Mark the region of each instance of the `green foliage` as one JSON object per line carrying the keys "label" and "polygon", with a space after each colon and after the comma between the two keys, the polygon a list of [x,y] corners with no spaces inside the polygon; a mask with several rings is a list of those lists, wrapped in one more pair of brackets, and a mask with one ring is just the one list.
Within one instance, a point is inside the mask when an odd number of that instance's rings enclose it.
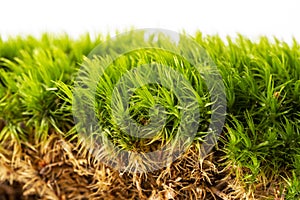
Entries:
{"label": "green foliage", "polygon": [[291,177],[287,180],[286,179],[287,183],[287,190],[286,194],[285,199],[290,200],[299,199],[300,197],[300,185],[299,174],[298,174],[294,172],[293,172]]}
{"label": "green foliage", "polygon": [[[235,165],[244,170],[243,176],[238,178],[248,183],[254,183],[258,181],[258,176],[263,175],[271,177],[282,175],[286,180],[288,199],[299,198],[300,153],[300,46],[297,41],[290,45],[276,39],[272,43],[267,37],[261,37],[259,41],[254,42],[241,35],[234,40],[228,37],[226,42],[222,40],[217,36],[204,36],[199,32],[195,34],[195,40],[206,49],[220,71],[226,90],[228,111],[221,144],[228,164]],[[44,141],[54,131],[58,132],[71,140],[77,137],[74,127],[72,112],[73,97],[72,92],[74,79],[78,69],[84,58],[103,39],[102,35],[93,40],[87,35],[83,36],[77,40],[72,39],[65,35],[56,36],[48,34],[44,34],[38,39],[31,36],[10,38],[6,41],[0,40],[0,120],[5,121],[5,126],[0,132],[0,143],[10,139],[18,142],[31,140]],[[136,51],[123,56],[112,62],[111,57],[99,58],[98,64],[110,64],[101,77],[97,88],[95,112],[106,128],[106,133],[114,143],[125,149],[133,149],[135,138],[125,135],[112,119],[111,106],[110,102],[114,87],[123,73],[142,64],[155,63],[168,65],[182,74],[192,86],[195,91],[201,112],[201,124],[195,142],[202,142],[201,137],[203,132],[207,131],[210,120],[210,97],[204,82],[199,74],[183,59],[162,51],[155,53]],[[138,88],[130,99],[129,114],[139,123],[146,123],[149,118],[151,107],[158,102],[164,107],[167,115],[167,125],[152,140],[146,142],[150,144],[156,141],[166,143],[171,140],[179,125],[178,102],[173,92],[159,85],[152,85]],[[127,41],[119,41],[120,48],[127,45]],[[143,43],[143,38],[139,35],[135,38]],[[111,55],[115,53],[108,48],[105,50]],[[121,118],[123,113],[117,113]],[[169,44],[168,40],[164,41]]]}
{"label": "green foliage", "polygon": [[[228,159],[229,163],[237,165],[239,168],[246,169],[244,176],[239,178],[245,181],[256,182],[259,180],[258,176],[267,174],[271,177],[278,177],[278,174],[283,173],[288,176],[292,176],[290,170],[297,168],[299,169],[299,162],[294,158],[299,158],[300,149],[299,130],[300,132],[299,115],[299,77],[300,72],[299,65],[299,60],[300,54],[299,45],[295,40],[292,46],[280,41],[275,38],[275,42],[271,43],[266,37],[261,37],[257,44],[240,35],[234,42],[231,38],[227,38],[227,44],[217,36],[202,37],[200,32],[196,36],[197,41],[205,47],[218,66],[222,75],[226,89],[228,104],[228,114],[227,121],[225,126],[226,138],[224,142],[224,151]],[[294,176],[294,182],[299,180],[299,176]]]}
{"label": "green foliage", "polygon": [[73,76],[83,58],[83,55],[87,55],[99,40],[92,41],[88,35],[82,37],[77,41],[72,40],[66,35],[57,36],[44,34],[39,40],[30,36],[23,38],[19,37],[15,38],[11,38],[6,41],[1,41],[0,49],[0,97],[1,101],[0,108],[0,119],[4,120],[8,128],[3,129],[0,134],[0,139],[10,137],[10,136],[18,141],[32,138],[36,140],[43,140],[47,139],[49,131],[53,129],[60,132],[68,130],[73,122],[71,113],[64,110],[66,102],[62,101],[58,96],[60,93],[55,86],[55,81],[61,81],[67,84],[71,84],[73,80]]}

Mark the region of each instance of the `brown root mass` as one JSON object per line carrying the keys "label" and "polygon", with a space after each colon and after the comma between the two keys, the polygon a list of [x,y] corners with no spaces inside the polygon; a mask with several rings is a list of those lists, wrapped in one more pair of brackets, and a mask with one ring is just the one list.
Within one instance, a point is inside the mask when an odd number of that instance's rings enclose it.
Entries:
{"label": "brown root mass", "polygon": [[[221,158],[220,152],[215,151],[203,160],[200,159],[198,150],[193,146],[179,159],[169,166],[155,172],[140,174],[120,173],[102,163],[97,161],[80,145],[75,145],[64,140],[56,135],[52,135],[46,143],[34,145],[27,143],[21,145],[13,143],[7,143],[0,151],[0,200],[5,199],[53,199],[57,200],[72,199],[148,199],[152,200],[169,199],[262,199],[264,196],[247,192],[243,184],[236,180],[231,169],[218,164]],[[266,190],[259,193],[267,195]]]}

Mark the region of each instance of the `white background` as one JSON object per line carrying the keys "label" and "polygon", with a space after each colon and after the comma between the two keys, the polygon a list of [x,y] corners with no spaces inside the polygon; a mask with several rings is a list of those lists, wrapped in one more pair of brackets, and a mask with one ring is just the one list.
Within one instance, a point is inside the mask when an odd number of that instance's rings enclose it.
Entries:
{"label": "white background", "polygon": [[208,0],[204,1],[198,0],[173,1],[165,0],[150,0],[146,1],[142,0],[111,0],[107,1],[95,0],[12,0],[4,1],[0,0],[0,33],[2,38],[5,39],[10,35],[22,34],[23,35],[32,34],[36,36],[43,32],[49,32],[60,33],[65,32],[76,38],[81,34],[88,32],[94,35],[97,33],[115,33],[116,29],[123,31],[133,26],[135,28],[163,28],[178,31],[185,30],[192,35],[196,30],[200,30],[206,34],[218,34],[222,37],[229,35],[234,37],[236,33],[240,33],[254,39],[261,35],[266,35],[270,37],[275,36],[288,42],[291,42],[293,36],[300,42],[300,3],[296,0]]}

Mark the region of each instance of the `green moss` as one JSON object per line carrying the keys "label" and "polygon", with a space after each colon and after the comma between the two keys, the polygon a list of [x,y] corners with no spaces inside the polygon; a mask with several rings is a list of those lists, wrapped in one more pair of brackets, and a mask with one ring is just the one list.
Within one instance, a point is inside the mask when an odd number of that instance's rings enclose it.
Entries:
{"label": "green moss", "polygon": [[[276,39],[273,43],[263,36],[258,42],[254,42],[241,35],[235,40],[228,37],[227,41],[223,41],[217,36],[209,36],[203,37],[199,31],[195,36],[195,40],[206,49],[208,53],[216,64],[223,79],[226,90],[228,111],[222,140],[218,141],[225,154],[225,164],[238,166],[248,171],[240,179],[248,183],[256,183],[260,180],[258,176],[279,177],[282,173],[288,181],[288,196],[300,196],[295,188],[299,188],[299,177],[291,172],[299,168],[299,162],[295,159],[300,156],[300,52],[299,44],[295,41],[291,46]],[[74,81],[81,63],[91,50],[102,41],[102,35],[93,40],[87,34],[76,40],[72,39],[65,35],[56,35],[44,34],[40,39],[29,36],[25,38],[18,37],[10,38],[6,41],[0,40],[0,120],[5,121],[6,127],[0,130],[0,143],[10,140],[17,142],[33,140],[40,141],[45,141],[53,129],[64,137],[73,138],[78,134],[74,131],[74,123],[72,113],[72,92]],[[201,111],[201,127],[195,141],[202,143],[201,134],[207,130],[210,118],[209,105],[209,93],[200,75],[195,72],[191,66],[179,57],[173,56],[168,53],[158,52],[151,54],[138,51],[119,58],[111,63],[97,88],[95,112],[106,128],[109,138],[122,148],[131,150],[137,139],[124,134],[112,119],[110,99],[114,87],[122,73],[142,64],[154,62],[161,64],[166,64],[181,72],[196,92]],[[179,106],[176,98],[172,92],[159,85],[153,85],[138,89],[131,98],[129,110],[133,118],[140,123],[145,123],[149,117],[149,109],[157,101],[165,107],[168,114],[166,126],[154,139],[164,143],[169,142],[178,127],[179,118],[176,110]],[[99,58],[99,62],[111,62],[111,57]],[[146,140],[144,145],[155,142]],[[23,122],[27,128],[20,126]],[[121,45],[127,45],[125,40]]]}

